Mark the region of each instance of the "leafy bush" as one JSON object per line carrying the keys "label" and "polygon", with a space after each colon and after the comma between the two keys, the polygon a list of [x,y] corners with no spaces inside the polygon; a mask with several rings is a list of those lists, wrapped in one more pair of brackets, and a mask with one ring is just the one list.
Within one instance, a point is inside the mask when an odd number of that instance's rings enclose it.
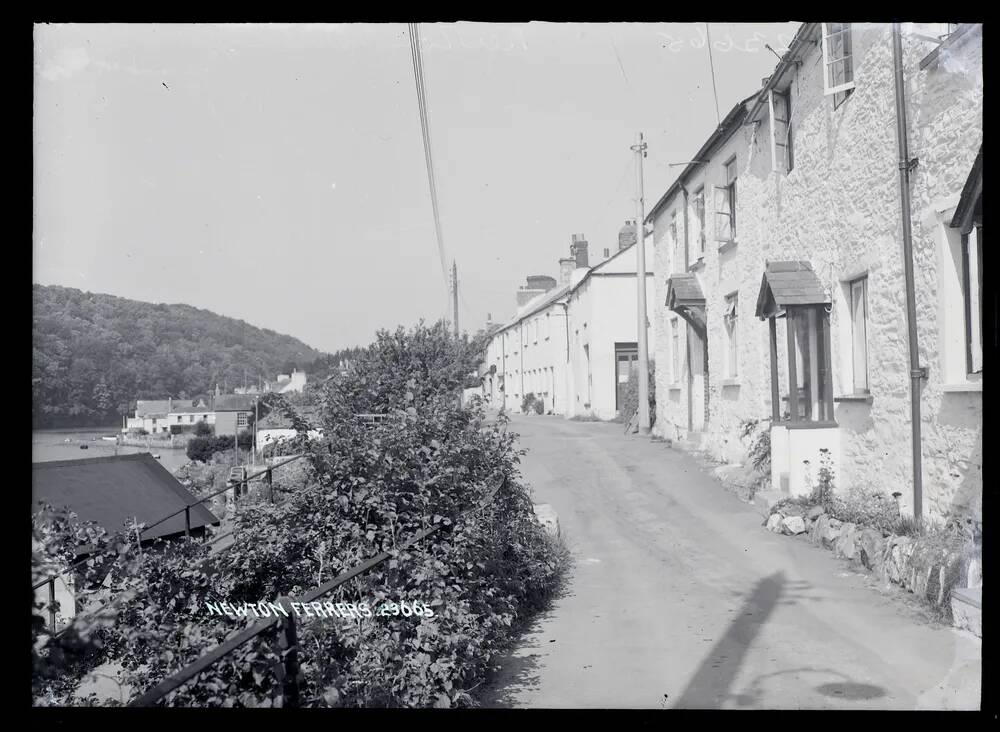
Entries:
{"label": "leafy bush", "polygon": [[194,424],[194,434],[199,437],[209,436],[214,434],[214,428],[209,424],[202,420],[200,420]]}
{"label": "leafy bush", "polygon": [[186,449],[186,455],[191,460],[203,462],[209,462],[215,453],[230,451],[234,448],[234,437],[230,435],[196,437],[190,440]]}
{"label": "leafy bush", "polygon": [[[209,546],[189,539],[138,552],[126,546],[114,556],[110,586],[115,588],[115,605],[110,621],[79,618],[67,638],[93,637],[100,646],[89,666],[112,658],[124,666],[124,681],[140,692],[199,657],[233,631],[234,621],[206,615],[204,601],[251,602],[297,595],[385,550],[393,558],[323,598],[330,602],[419,601],[434,610],[434,617],[380,616],[349,621],[339,618],[304,620],[299,624],[300,695],[306,706],[473,706],[470,692],[482,682],[495,657],[506,648],[519,627],[552,598],[568,560],[566,550],[546,533],[534,516],[529,491],[519,481],[516,435],[507,431],[506,416],[487,424],[481,405],[462,409],[455,398],[465,368],[466,346],[443,327],[421,325],[409,332],[379,333],[377,342],[357,355],[358,368],[336,377],[316,393],[322,401],[325,442],[303,440],[302,480],[283,502],[249,507],[234,517],[234,546],[209,558]],[[274,706],[281,686],[272,668],[281,660],[275,637],[264,634],[219,662],[194,682],[177,689],[164,703],[179,706]],[[446,528],[403,553],[397,548],[420,529],[437,524]],[[352,415],[376,410],[397,418],[360,429]],[[474,507],[497,485],[503,486],[488,504],[465,516],[459,514]],[[304,431],[307,423],[290,409],[297,430]]]}
{"label": "leafy bush", "polygon": [[534,393],[528,393],[523,397],[521,408],[522,412],[526,414],[533,412],[540,414],[544,414],[544,402],[536,397]]}
{"label": "leafy bush", "polygon": [[[627,421],[637,412],[639,403],[638,390],[638,378],[633,378],[631,373],[623,395],[622,404],[619,411],[621,419]],[[651,426],[655,423],[656,413],[655,386],[655,364],[653,360],[648,360],[648,367],[649,374],[648,381],[648,396],[650,419]]]}
{"label": "leafy bush", "polygon": [[755,469],[763,475],[769,477],[771,473],[771,438],[770,423],[765,420],[752,419],[741,421],[739,430],[740,438],[745,442],[749,441],[749,450],[748,454]]}

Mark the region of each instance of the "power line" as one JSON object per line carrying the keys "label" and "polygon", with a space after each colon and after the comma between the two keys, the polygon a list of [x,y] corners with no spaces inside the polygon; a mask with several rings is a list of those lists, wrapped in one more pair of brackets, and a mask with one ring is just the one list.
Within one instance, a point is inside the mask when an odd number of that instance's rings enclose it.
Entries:
{"label": "power line", "polygon": [[715,75],[711,41],[709,33],[709,25],[706,21],[705,25],[706,29],[706,37],[709,55],[710,64],[713,87],[713,91],[717,116],[717,124],[721,124],[721,120],[716,83],[716,77]]}
{"label": "power line", "polygon": [[448,280],[446,258],[440,221],[438,201],[432,156],[423,72],[420,42],[416,24],[408,24],[417,95],[422,137],[424,149],[438,250],[443,280],[447,290]]}

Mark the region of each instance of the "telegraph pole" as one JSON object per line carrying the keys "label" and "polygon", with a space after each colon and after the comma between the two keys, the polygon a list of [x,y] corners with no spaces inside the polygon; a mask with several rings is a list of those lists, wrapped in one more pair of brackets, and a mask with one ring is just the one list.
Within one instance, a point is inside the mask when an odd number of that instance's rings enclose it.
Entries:
{"label": "telegraph pole", "polygon": [[646,154],[646,146],[641,131],[637,136],[637,144],[630,148],[635,152],[636,170],[636,236],[638,320],[637,324],[638,358],[638,409],[640,434],[648,434],[650,430],[647,331],[646,284],[645,257],[644,203],[643,174],[642,161]]}
{"label": "telegraph pole", "polygon": [[454,332],[456,337],[459,336],[459,324],[458,301],[457,263],[453,260],[452,278],[453,292],[453,312]]}

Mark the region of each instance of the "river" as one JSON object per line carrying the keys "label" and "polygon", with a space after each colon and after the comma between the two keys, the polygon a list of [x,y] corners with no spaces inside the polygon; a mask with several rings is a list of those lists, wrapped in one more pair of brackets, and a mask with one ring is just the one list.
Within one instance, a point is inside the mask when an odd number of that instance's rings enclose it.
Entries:
{"label": "river", "polygon": [[[114,436],[120,434],[120,425],[100,428],[87,428],[36,430],[32,432],[32,463],[111,456],[116,455],[116,443],[100,439],[106,436]],[[118,446],[117,454],[122,455],[149,452],[160,456],[159,461],[172,473],[188,462],[185,449],[154,448],[150,450],[143,447]],[[87,449],[81,449],[81,445],[87,445]]]}

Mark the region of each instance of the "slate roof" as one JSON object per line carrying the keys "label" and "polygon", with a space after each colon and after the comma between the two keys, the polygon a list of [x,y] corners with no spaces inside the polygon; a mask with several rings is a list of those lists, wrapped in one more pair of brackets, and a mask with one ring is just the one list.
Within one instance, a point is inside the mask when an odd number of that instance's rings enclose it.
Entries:
{"label": "slate roof", "polygon": [[822,284],[808,261],[765,262],[765,270],[757,303],[756,316],[763,318],[764,305],[770,300],[779,308],[787,306],[825,304],[831,302]]}
{"label": "slate roof", "polygon": [[223,394],[215,396],[214,405],[214,411],[218,412],[241,411],[252,411],[254,407],[254,395],[248,394]]}
{"label": "slate roof", "polygon": [[705,297],[696,276],[692,273],[678,273],[670,276],[667,281],[667,295],[665,303],[668,308],[673,308],[675,304],[681,303],[694,304],[704,304]]}
{"label": "slate roof", "polygon": [[166,415],[169,409],[168,400],[137,400],[136,409],[138,416],[154,416]]}
{"label": "slate roof", "polygon": [[[32,511],[38,510],[38,501],[43,500],[54,506],[65,506],[77,513],[79,520],[96,522],[113,535],[135,517],[141,523],[152,524],[187,505],[191,505],[191,527],[196,528],[219,523],[219,519],[195,499],[164,466],[148,453],[74,460],[32,463]],[[143,540],[183,533],[185,529],[185,516],[181,514],[148,529],[142,534]]]}

